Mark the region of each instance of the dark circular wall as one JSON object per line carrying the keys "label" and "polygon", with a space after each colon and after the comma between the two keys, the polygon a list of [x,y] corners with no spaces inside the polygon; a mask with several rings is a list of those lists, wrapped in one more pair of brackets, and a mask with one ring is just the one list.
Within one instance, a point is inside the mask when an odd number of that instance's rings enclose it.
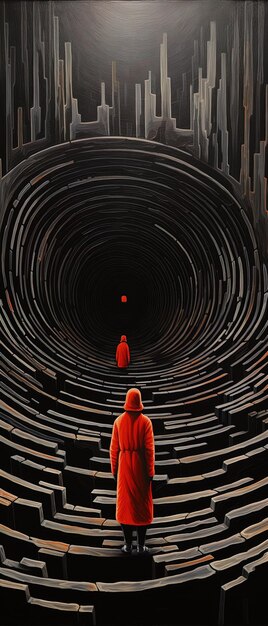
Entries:
{"label": "dark circular wall", "polygon": [[[48,364],[80,369],[91,367],[101,375],[114,363],[114,350],[120,334],[127,334],[132,350],[134,366],[157,372],[160,364],[163,370],[171,371],[173,367],[191,358],[197,360],[208,354],[211,368],[232,345],[238,349],[246,334],[252,327],[257,310],[261,311],[260,291],[263,279],[255,238],[250,222],[229,181],[206,165],[178,149],[142,140],[110,137],[78,141],[45,150],[16,167],[3,181],[2,241],[4,289],[3,305],[8,314],[9,331],[16,334],[21,353],[27,360],[27,354]],[[121,296],[126,292],[128,299],[126,304],[121,304]]]}

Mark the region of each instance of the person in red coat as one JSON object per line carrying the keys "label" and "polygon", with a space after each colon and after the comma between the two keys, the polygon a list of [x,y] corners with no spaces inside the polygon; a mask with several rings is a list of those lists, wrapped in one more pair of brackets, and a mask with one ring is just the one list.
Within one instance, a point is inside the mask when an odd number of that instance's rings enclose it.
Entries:
{"label": "person in red coat", "polygon": [[129,365],[130,361],[130,352],[129,347],[127,343],[127,339],[126,335],[122,335],[121,338],[120,342],[117,347],[116,352],[116,358],[117,364],[119,368],[125,368]]}
{"label": "person in red coat", "polygon": [[137,533],[137,551],[142,553],[149,550],[144,546],[147,526],[152,523],[153,515],[152,482],[154,474],[154,459],[155,455],[153,430],[151,420],[142,413],[143,407],[140,390],[133,388],[128,390],[124,407],[125,411],[114,422],[110,447],[110,457],[112,473],[117,481],[116,519],[122,526],[126,544],[121,548],[125,552],[132,552],[132,534],[135,526]]}

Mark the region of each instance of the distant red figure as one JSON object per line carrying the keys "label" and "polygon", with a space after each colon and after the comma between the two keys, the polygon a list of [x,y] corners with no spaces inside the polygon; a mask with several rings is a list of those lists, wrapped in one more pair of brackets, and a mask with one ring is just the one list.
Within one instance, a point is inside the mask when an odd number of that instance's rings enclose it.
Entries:
{"label": "distant red figure", "polygon": [[120,342],[117,347],[116,352],[116,356],[117,366],[120,368],[125,368],[129,365],[130,361],[130,352],[129,347],[127,343],[127,338],[124,334],[123,336],[122,334]]}
{"label": "distant red figure", "polygon": [[127,302],[127,296],[126,295],[122,295],[121,298],[121,302],[123,303]]}
{"label": "distant red figure", "polygon": [[133,388],[127,392],[126,400],[124,406],[125,411],[114,421],[110,450],[111,469],[117,483],[116,519],[122,526],[126,542],[122,552],[132,552],[132,532],[136,526],[138,537],[137,552],[148,551],[144,544],[147,526],[153,521],[153,514],[152,481],[154,474],[154,459],[155,455],[153,430],[151,420],[142,413],[143,407],[140,390]]}

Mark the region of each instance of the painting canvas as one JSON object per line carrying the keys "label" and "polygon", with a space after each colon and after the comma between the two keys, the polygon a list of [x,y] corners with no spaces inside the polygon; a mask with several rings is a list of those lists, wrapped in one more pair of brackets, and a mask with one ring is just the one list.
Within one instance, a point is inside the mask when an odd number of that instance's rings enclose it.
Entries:
{"label": "painting canvas", "polygon": [[[261,0],[68,0],[0,1],[0,255],[0,626],[64,626],[69,624],[106,626],[261,625],[267,624],[268,516],[267,252],[268,52],[268,2]],[[140,514],[130,513],[134,501]],[[128,538],[129,526],[133,526],[132,542]]]}

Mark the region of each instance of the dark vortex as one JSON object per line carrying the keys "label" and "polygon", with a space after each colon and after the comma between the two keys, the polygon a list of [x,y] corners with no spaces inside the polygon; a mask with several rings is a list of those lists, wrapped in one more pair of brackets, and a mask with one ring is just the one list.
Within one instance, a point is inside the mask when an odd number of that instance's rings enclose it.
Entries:
{"label": "dark vortex", "polygon": [[[169,371],[190,359],[204,359],[206,354],[210,356],[210,368],[222,361],[228,366],[228,352],[237,350],[237,357],[244,341],[254,341],[254,325],[263,313],[264,279],[254,233],[244,207],[229,181],[206,165],[179,150],[146,141],[131,139],[99,138],[51,148],[28,159],[5,177],[2,202],[2,268],[5,288],[14,310],[11,317],[5,296],[3,300],[10,331],[16,334],[21,353],[27,360],[27,354],[55,367],[81,371],[91,368],[105,377],[106,368],[113,364],[115,344],[122,332],[128,335],[135,366],[157,372],[160,362],[163,369]],[[122,293],[128,294],[128,304],[122,305],[120,299]]]}

